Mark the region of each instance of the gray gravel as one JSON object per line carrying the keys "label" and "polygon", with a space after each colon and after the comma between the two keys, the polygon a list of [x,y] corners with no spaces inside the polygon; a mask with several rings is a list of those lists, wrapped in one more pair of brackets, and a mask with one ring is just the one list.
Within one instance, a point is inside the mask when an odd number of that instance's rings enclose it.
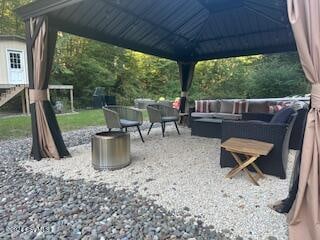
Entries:
{"label": "gray gravel", "polygon": [[[16,139],[5,141],[0,141],[0,160],[4,160],[19,161],[28,159],[30,156],[31,145],[32,141],[31,138],[24,138],[20,139]],[[90,143],[92,135],[98,132],[107,131],[107,128],[104,126],[100,126],[96,127],[89,127],[87,128],[63,133],[63,138],[65,143],[68,148],[76,146]],[[145,130],[149,127],[149,123],[145,123],[141,126],[141,130]],[[128,131],[131,132],[136,131],[136,128],[129,128]],[[154,128],[159,127],[158,125],[155,125]]]}
{"label": "gray gravel", "polygon": [[[111,185],[80,180],[64,180],[63,178],[50,176],[38,173],[33,173],[18,165],[18,160],[27,158],[30,147],[30,139],[4,141],[0,145],[0,239],[113,239],[220,239],[230,239],[223,234],[215,232],[212,226],[204,226],[203,222],[197,219],[191,218],[188,212],[177,214],[167,210],[153,201],[140,195],[136,189],[117,189]],[[89,142],[91,134],[104,128],[92,128],[84,130],[63,134],[68,147]]]}
{"label": "gray gravel", "polygon": [[94,181],[114,186],[118,189],[137,190],[139,194],[149,199],[153,199],[159,205],[178,214],[187,212],[192,216],[202,221],[207,225],[213,225],[216,231],[221,232],[233,239],[240,235],[243,239],[260,240],[275,239],[282,240],[288,240],[288,228],[285,215],[279,214],[272,210],[267,206],[279,199],[286,198],[295,152],[290,150],[288,165],[288,178],[284,180],[268,175],[263,179],[259,179],[260,187],[253,185],[248,179],[245,173],[241,173],[232,179],[226,179],[225,175],[231,170],[227,168],[221,168],[219,163],[220,151],[220,139],[215,139],[195,137],[190,135],[190,130],[186,128],[180,128],[181,136],[176,131],[172,125],[167,129],[165,138],[161,138],[161,128],[154,129],[149,136],[145,136],[145,143],[141,142],[137,133],[131,134],[131,164],[125,168],[115,171],[96,171],[92,168],[90,144],[69,148],[73,157],[57,161],[46,159],[39,162],[35,161],[20,162],[29,171],[56,177],[62,177],[66,180],[84,180],[88,182]]}

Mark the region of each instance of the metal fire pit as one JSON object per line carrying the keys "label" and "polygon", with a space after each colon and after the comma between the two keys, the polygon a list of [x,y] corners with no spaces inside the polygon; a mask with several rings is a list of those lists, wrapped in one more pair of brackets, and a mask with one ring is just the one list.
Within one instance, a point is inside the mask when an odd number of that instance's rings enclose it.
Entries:
{"label": "metal fire pit", "polygon": [[114,170],[119,169],[125,167],[130,164],[130,134],[123,132],[103,132],[95,134],[92,138],[92,165],[95,170]]}

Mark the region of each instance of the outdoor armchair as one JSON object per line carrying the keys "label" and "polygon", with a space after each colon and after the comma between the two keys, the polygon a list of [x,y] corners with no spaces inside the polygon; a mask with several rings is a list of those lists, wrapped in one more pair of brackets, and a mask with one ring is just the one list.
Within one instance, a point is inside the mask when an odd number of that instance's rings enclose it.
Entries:
{"label": "outdoor armchair", "polygon": [[[263,172],[267,174],[279,177],[282,179],[286,179],[286,173],[288,158],[290,137],[297,114],[294,110],[287,119],[289,120],[283,123],[275,122],[268,122],[252,120],[248,121],[223,121],[222,126],[222,134],[221,143],[232,137],[251,139],[275,144],[272,150],[267,156],[262,156],[255,162]],[[221,149],[220,162],[221,167],[234,167],[235,163],[231,155],[223,149]]]}
{"label": "outdoor armchair", "polygon": [[[305,125],[308,112],[308,108],[304,107],[297,110],[297,116],[294,123],[291,134],[289,144],[289,149],[297,150],[301,150],[303,139]],[[243,113],[242,116],[242,120],[248,121],[249,120],[257,120],[266,122],[270,122],[274,114],[268,113]]]}
{"label": "outdoor armchair", "polygon": [[115,128],[121,129],[121,130],[125,129],[127,131],[128,126],[129,127],[137,127],[142,142],[144,142],[144,140],[141,133],[140,126],[141,126],[143,122],[143,118],[142,113],[140,110],[128,107],[120,106],[109,106],[107,107],[103,107],[103,110],[105,118],[106,124],[109,130],[110,131]]}
{"label": "outdoor armchair", "polygon": [[150,127],[148,131],[148,136],[155,122],[156,123],[161,123],[162,133],[163,138],[164,136],[166,124],[168,122],[174,122],[177,131],[180,136],[180,133],[177,125],[177,121],[179,121],[179,111],[169,106],[164,105],[160,104],[153,104],[147,106],[147,110],[149,118],[150,123],[151,123]]}

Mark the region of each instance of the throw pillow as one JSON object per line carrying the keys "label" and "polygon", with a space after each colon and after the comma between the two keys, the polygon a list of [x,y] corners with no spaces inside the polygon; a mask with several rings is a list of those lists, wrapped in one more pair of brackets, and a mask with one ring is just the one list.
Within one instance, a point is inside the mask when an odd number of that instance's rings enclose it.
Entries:
{"label": "throw pillow", "polygon": [[277,105],[270,105],[269,108],[269,113],[274,113],[279,112],[282,108],[283,110],[284,106],[280,104],[275,104]]}
{"label": "throw pillow", "polygon": [[244,100],[237,100],[239,101],[234,101],[233,112],[233,114],[241,114],[247,112],[248,112],[248,101]]}
{"label": "throw pillow", "polygon": [[307,103],[302,101],[295,101],[291,103],[290,107],[297,111],[297,110],[305,108],[308,108],[309,107]]}
{"label": "throw pillow", "polygon": [[201,112],[208,113],[209,111],[209,102],[210,104],[209,100],[198,100],[196,101],[195,102],[195,112]]}
{"label": "throw pillow", "polygon": [[293,102],[279,102],[276,104],[270,105],[269,108],[269,113],[274,113],[278,112],[284,108],[286,108],[291,107],[292,103]]}
{"label": "throw pillow", "polygon": [[295,111],[291,108],[284,108],[282,109],[274,115],[270,122],[271,123],[289,123],[290,119],[290,117]]}

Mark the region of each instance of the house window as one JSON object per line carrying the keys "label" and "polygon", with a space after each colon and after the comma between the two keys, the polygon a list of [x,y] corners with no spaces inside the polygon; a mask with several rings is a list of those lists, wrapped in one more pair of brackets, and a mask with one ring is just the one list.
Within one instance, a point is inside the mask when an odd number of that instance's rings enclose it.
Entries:
{"label": "house window", "polygon": [[11,69],[20,69],[22,68],[21,63],[21,54],[17,52],[10,52],[9,56],[10,58],[10,65]]}

